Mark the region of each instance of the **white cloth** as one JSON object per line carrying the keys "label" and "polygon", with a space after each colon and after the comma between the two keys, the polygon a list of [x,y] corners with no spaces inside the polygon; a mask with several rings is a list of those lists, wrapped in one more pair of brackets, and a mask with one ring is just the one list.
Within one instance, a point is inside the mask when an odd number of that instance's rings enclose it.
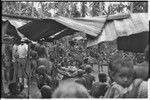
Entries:
{"label": "white cloth", "polygon": [[24,43],[25,44],[21,44],[19,45],[17,50],[19,55],[19,58],[23,58],[27,57],[28,47],[28,45]]}
{"label": "white cloth", "polygon": [[12,53],[12,57],[13,57],[12,61],[15,62],[16,62],[16,55],[18,55],[18,51],[17,50],[18,47],[15,43],[13,46]]}
{"label": "white cloth", "polygon": [[138,91],[138,98],[147,98],[148,96],[148,82],[147,81],[143,81],[140,85]]}
{"label": "white cloth", "polygon": [[115,91],[114,92],[113,98],[117,98],[120,97],[118,98],[123,97],[123,95],[127,93],[127,92],[132,90],[133,85],[132,83],[129,87],[125,88],[124,88],[120,85],[115,82],[111,84],[114,85],[111,87],[113,87]]}
{"label": "white cloth", "polygon": [[[115,82],[113,84],[113,88],[115,88],[114,97],[114,98],[123,97],[123,95],[127,93],[127,92],[132,90],[133,86],[133,82],[129,87],[125,88],[124,88]],[[139,85],[137,98],[147,98],[148,94],[148,82],[146,81],[144,81]]]}

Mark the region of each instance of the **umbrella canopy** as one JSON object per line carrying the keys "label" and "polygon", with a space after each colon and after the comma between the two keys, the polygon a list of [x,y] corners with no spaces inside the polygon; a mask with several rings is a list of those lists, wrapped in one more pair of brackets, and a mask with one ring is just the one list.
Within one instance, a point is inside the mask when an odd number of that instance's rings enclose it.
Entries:
{"label": "umbrella canopy", "polygon": [[100,43],[106,41],[112,41],[116,39],[117,39],[118,47],[119,50],[122,50],[134,52],[143,52],[143,51],[148,43],[149,37],[148,38],[149,32],[148,14],[149,13],[132,13],[134,14],[130,14],[130,17],[122,19],[109,20],[107,21],[106,22],[105,26],[102,32],[102,34],[95,38],[89,39],[88,40],[87,47],[92,46]]}
{"label": "umbrella canopy", "polygon": [[2,18],[3,21],[7,21],[8,20],[9,21],[11,25],[16,26],[14,27],[18,28],[26,24],[27,22],[21,20],[17,20],[8,18]]}
{"label": "umbrella canopy", "polygon": [[[90,36],[95,37],[99,36],[104,25],[106,21],[106,17],[107,16],[102,16],[87,18],[76,18],[72,19],[64,17],[58,17],[46,19],[41,19],[31,18],[20,16],[3,15],[4,17],[17,18],[17,19],[19,18],[25,20],[30,20],[32,21],[26,24],[21,27],[18,28],[19,32],[23,34],[26,37],[31,40],[36,41],[37,41],[43,38],[46,40],[44,41],[51,41],[62,38],[63,37],[67,35],[68,35],[72,34],[78,31],[85,33]],[[116,19],[121,19],[129,17],[129,14],[120,14],[116,15],[110,15],[107,19],[108,20]]]}
{"label": "umbrella canopy", "polygon": [[95,18],[87,19],[71,19],[63,17],[55,17],[57,18],[46,19],[32,20],[34,21],[30,22],[23,26],[17,29],[28,38],[32,40],[37,41],[43,38],[45,38],[45,40],[50,41],[55,39],[59,39],[63,37],[64,36],[72,34],[75,32],[80,31],[84,33],[88,34],[95,37],[100,33],[101,29],[105,22],[105,18],[93,19]]}
{"label": "umbrella canopy", "polygon": [[18,35],[17,28],[16,30],[15,26],[12,25],[8,20],[6,21],[2,20],[2,37],[4,37],[7,33],[7,35],[15,37],[19,39],[20,39],[22,38]]}
{"label": "umbrella canopy", "polygon": [[[76,18],[72,19],[63,17],[59,17],[46,19],[38,19],[34,20],[33,18],[27,18],[27,20],[32,20],[32,21],[26,24],[21,27],[17,28],[19,31],[21,33],[29,39],[35,41],[40,41],[38,40],[43,39],[46,41],[52,42],[51,41],[59,39],[67,35],[70,35],[74,33],[79,31],[87,34],[88,41],[87,44],[88,47],[91,46],[98,44],[105,41],[111,41],[117,39],[118,43],[118,49],[122,50],[123,49],[124,51],[124,48],[128,48],[130,44],[127,44],[128,43],[124,36],[129,36],[129,37],[134,34],[136,36],[131,36],[137,39],[136,34],[142,33],[140,34],[144,34],[143,39],[140,39],[145,41],[140,41],[142,46],[142,44],[148,44],[144,42],[148,40],[146,33],[147,35],[149,31],[148,14],[149,13],[133,13],[131,14],[121,14],[111,15],[106,18],[106,16],[101,16],[89,18]],[[134,43],[138,44],[139,43],[134,40],[140,40],[128,38],[131,43],[130,39],[131,40],[135,42],[131,42]],[[135,49],[139,48],[143,51],[140,46]],[[132,50],[127,49],[125,50],[133,51],[135,50]],[[17,18],[23,18],[18,16]],[[145,46],[141,47],[144,48]],[[136,45],[134,44],[133,44],[134,46]]]}

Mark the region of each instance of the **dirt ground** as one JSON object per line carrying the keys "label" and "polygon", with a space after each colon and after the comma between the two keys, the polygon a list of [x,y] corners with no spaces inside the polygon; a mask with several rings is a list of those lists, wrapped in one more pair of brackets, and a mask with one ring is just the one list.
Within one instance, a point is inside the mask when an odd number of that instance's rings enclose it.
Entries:
{"label": "dirt ground", "polygon": [[[41,97],[40,92],[36,84],[36,82],[31,82],[30,88],[29,89],[30,89],[30,93],[29,97],[32,98],[40,98]],[[92,73],[95,77],[97,82],[98,80],[98,67],[99,66],[95,65],[93,67],[93,71]],[[67,82],[72,81],[76,80],[74,79],[76,78],[72,78],[68,79],[60,81],[60,84],[67,81]],[[103,68],[102,72],[106,73],[107,75],[108,71],[108,67],[107,66],[103,66]],[[5,91],[8,92],[8,85],[7,82],[4,86]],[[22,92],[26,93],[27,96],[28,94],[28,89],[23,89],[25,90]]]}

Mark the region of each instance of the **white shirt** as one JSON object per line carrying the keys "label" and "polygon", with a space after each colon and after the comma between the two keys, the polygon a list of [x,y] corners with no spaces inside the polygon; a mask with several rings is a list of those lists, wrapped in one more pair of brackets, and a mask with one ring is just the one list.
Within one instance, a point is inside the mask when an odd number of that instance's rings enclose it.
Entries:
{"label": "white shirt", "polygon": [[19,55],[19,58],[23,58],[27,57],[28,47],[28,45],[24,43],[25,44],[21,44],[19,45],[17,50]]}
{"label": "white shirt", "polygon": [[16,56],[18,52],[17,51],[18,47],[15,43],[13,46],[12,53],[12,57],[13,57],[12,61],[15,62],[16,61],[16,57],[14,56]]}
{"label": "white shirt", "polygon": [[[129,91],[131,91],[133,87],[133,85],[132,83],[129,87],[125,88],[124,88],[115,82],[113,84],[113,89],[114,87],[116,91],[114,93],[114,98],[116,98],[121,97]],[[144,81],[139,85],[137,98],[146,98],[148,94],[147,95],[148,91],[148,82],[146,81]]]}

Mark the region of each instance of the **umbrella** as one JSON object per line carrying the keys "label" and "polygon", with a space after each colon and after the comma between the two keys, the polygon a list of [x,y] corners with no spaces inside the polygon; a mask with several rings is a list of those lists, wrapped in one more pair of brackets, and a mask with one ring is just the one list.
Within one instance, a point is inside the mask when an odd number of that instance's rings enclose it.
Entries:
{"label": "umbrella", "polygon": [[[143,45],[147,45],[147,41],[148,40],[147,35],[144,35],[149,33],[148,14],[149,13],[133,13],[131,14],[121,14],[111,15],[106,18],[106,16],[101,16],[89,18],[76,18],[72,19],[64,17],[60,17],[45,19],[38,19],[34,20],[33,18],[24,18],[22,19],[27,19],[32,20],[32,21],[18,28],[19,32],[20,32],[25,36],[31,40],[36,41],[38,41],[43,38],[45,42],[46,41],[52,42],[53,41],[61,38],[67,35],[70,35],[74,33],[79,31],[87,34],[87,39],[88,37],[87,43],[87,47],[99,44],[100,43],[106,41],[112,41],[116,39],[117,39],[118,43],[118,49],[127,51],[126,50],[134,52],[143,52],[143,48],[146,47]],[[143,39],[146,40],[146,41],[141,41],[140,43],[144,46],[137,45],[139,43],[137,42],[132,42],[134,46],[140,46],[141,47],[136,47],[127,49],[129,46],[129,42],[124,41],[125,37],[127,40],[126,36],[132,37],[133,39],[129,38],[128,38],[130,42],[135,40],[133,38],[137,38],[139,33],[144,34]],[[23,18],[19,16],[15,18]],[[142,50],[136,50],[138,49],[136,48],[140,49]],[[10,16],[13,17],[15,16]]]}
{"label": "umbrella", "polygon": [[2,20],[2,26],[3,36],[6,34],[10,36],[17,37],[15,38],[21,39],[19,35],[18,34],[17,30],[16,30],[15,26],[12,25],[8,20],[6,21]]}

